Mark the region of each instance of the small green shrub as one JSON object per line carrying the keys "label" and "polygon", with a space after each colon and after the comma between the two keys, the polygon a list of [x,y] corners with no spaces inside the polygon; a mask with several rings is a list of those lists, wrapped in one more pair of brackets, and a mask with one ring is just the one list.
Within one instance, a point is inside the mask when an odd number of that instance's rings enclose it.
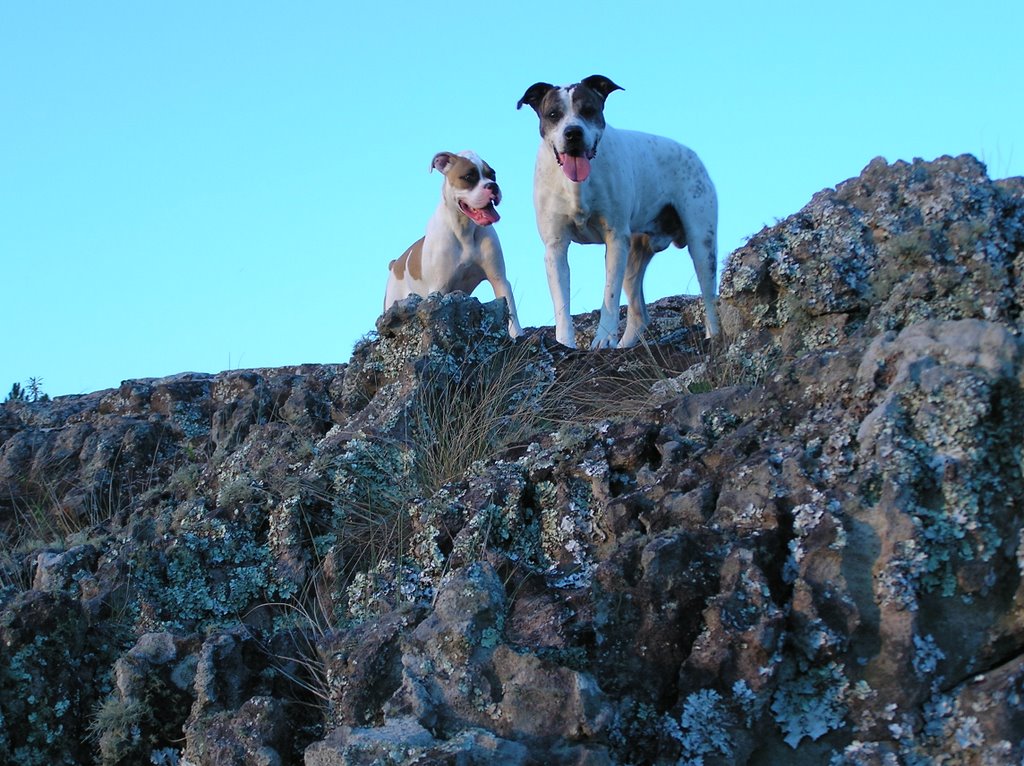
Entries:
{"label": "small green shrub", "polygon": [[42,391],[42,378],[36,377],[28,378],[27,387],[23,387],[18,381],[13,384],[10,392],[5,400],[5,403],[13,401],[38,402],[45,402],[50,400],[50,396]]}

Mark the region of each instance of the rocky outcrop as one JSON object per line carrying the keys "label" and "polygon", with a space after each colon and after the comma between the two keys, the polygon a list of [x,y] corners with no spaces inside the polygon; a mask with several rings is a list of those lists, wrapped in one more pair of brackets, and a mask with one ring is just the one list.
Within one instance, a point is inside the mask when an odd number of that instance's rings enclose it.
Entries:
{"label": "rocky outcrop", "polygon": [[[402,302],[381,318],[347,363],[130,381],[109,392],[0,406],[0,761],[23,764],[670,764],[1003,764],[1024,759],[1024,342],[1024,182],[989,180],[977,160],[963,157],[912,163],[873,161],[859,177],[817,194],[801,212],[757,234],[728,260],[720,288],[724,343],[704,342],[699,301],[678,297],[653,304],[650,344],[626,351],[574,352],[556,345],[548,327],[508,340],[504,306],[455,295]],[[585,338],[592,315],[577,318]]]}

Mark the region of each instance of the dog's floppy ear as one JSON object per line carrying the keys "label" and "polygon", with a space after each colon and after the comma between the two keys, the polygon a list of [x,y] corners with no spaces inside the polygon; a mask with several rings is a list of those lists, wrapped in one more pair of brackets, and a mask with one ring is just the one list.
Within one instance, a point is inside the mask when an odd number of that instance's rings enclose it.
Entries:
{"label": "dog's floppy ear", "polygon": [[447,168],[451,163],[455,155],[450,152],[439,152],[433,158],[430,170],[432,171],[435,169],[445,174]]}
{"label": "dog's floppy ear", "polygon": [[582,80],[581,84],[593,90],[599,94],[602,99],[606,99],[609,94],[617,90],[625,90],[603,75],[592,75]]}
{"label": "dog's floppy ear", "polygon": [[539,113],[540,104],[546,94],[556,86],[543,82],[539,82],[529,87],[517,104],[517,110],[521,108],[524,103],[531,107]]}

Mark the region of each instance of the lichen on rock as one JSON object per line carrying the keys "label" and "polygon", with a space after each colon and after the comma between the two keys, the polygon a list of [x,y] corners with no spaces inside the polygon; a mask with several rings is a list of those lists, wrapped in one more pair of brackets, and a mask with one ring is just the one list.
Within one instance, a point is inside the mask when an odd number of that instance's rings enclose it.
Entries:
{"label": "lichen on rock", "polygon": [[[378,763],[723,764],[1003,764],[1024,759],[1024,440],[1024,287],[1024,181],[991,181],[975,158],[946,157],[930,162],[871,162],[859,176],[816,194],[804,209],[755,235],[726,261],[719,300],[725,339],[704,341],[700,300],[681,296],[655,302],[647,345],[598,353],[563,349],[545,327],[508,339],[506,306],[457,294],[399,301],[356,347],[349,362],[128,381],[110,392],[0,405],[0,761],[29,764],[374,764]],[[581,343],[595,330],[596,314],[577,317]]]}

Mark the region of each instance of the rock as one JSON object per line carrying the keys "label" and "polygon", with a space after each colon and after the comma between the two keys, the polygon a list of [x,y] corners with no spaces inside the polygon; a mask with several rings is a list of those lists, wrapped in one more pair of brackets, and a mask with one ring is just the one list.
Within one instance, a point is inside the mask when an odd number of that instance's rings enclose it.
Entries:
{"label": "rock", "polygon": [[[704,341],[700,300],[678,296],[653,303],[649,345],[600,353],[564,349],[545,327],[508,339],[505,306],[453,294],[398,302],[344,363],[131,380],[108,392],[0,405],[0,761],[14,763],[357,764],[361,763],[750,764],[1008,763],[1021,761],[1024,624],[1024,346],[1024,180],[991,181],[973,157],[944,158],[931,162],[871,162],[859,176],[817,194],[802,211],[755,235],[725,264],[719,301],[725,339]],[[596,314],[576,320],[584,342]]]}
{"label": "rock", "polygon": [[464,730],[450,740],[438,740],[413,718],[400,718],[371,729],[342,727],[323,740],[310,746],[305,753],[305,766],[372,766],[421,762],[482,766],[499,763],[514,766],[529,763],[527,749],[520,744],[501,739],[483,730]]}
{"label": "rock", "polygon": [[233,713],[218,713],[207,717],[200,725],[186,725],[187,742],[182,759],[197,766],[283,766],[290,751],[291,737],[285,712],[285,703],[280,700],[263,696],[254,696],[247,700]]}
{"label": "rock", "polygon": [[983,166],[971,156],[889,164],[876,157],[858,177],[818,193],[801,212],[759,233],[729,258],[721,278],[721,309],[723,330],[733,339],[733,353],[750,352],[749,367],[761,368],[773,358],[812,349],[834,347],[849,338],[902,328],[923,320],[975,318],[999,322],[1014,322],[1021,305],[1019,287],[1022,197],[1005,186],[987,179]]}
{"label": "rock", "polygon": [[36,590],[53,590],[70,588],[79,574],[91,572],[95,568],[98,551],[92,545],[81,545],[64,552],[43,551],[37,555],[35,576],[32,587]]}

